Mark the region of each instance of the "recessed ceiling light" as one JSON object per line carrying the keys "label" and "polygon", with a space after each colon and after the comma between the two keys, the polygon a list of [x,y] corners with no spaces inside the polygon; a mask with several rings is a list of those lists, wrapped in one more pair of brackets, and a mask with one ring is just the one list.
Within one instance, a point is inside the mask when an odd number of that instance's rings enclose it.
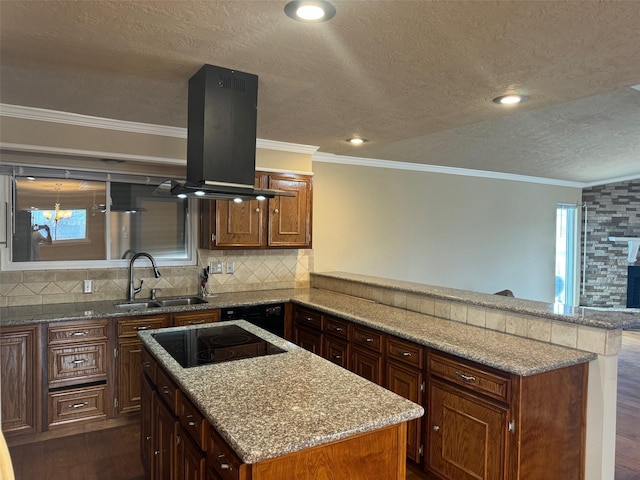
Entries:
{"label": "recessed ceiling light", "polygon": [[243,202],[242,198],[237,197],[233,199],[233,202],[236,203],[241,203]]}
{"label": "recessed ceiling light", "polygon": [[359,137],[353,137],[345,140],[353,145],[361,145],[369,140]]}
{"label": "recessed ceiling light", "polygon": [[505,105],[510,105],[522,103],[528,99],[528,97],[523,95],[515,94],[507,94],[494,98],[492,102]]}
{"label": "recessed ceiling light", "polygon": [[327,21],[334,17],[336,13],[335,7],[327,1],[323,0],[317,0],[313,1],[309,0],[293,0],[286,4],[284,8],[286,15],[295,20],[310,23]]}
{"label": "recessed ceiling light", "polygon": [[205,194],[205,192],[200,190],[198,190],[193,193],[197,196],[204,196]]}
{"label": "recessed ceiling light", "polygon": [[178,198],[183,199],[187,198],[187,195],[184,193],[179,193],[177,196]]}
{"label": "recessed ceiling light", "polygon": [[636,85],[633,85],[629,87],[635,90],[640,91],[640,84]]}
{"label": "recessed ceiling light", "polygon": [[266,197],[262,195],[258,195],[257,197],[256,195],[256,200],[260,201],[264,201],[266,198]]}

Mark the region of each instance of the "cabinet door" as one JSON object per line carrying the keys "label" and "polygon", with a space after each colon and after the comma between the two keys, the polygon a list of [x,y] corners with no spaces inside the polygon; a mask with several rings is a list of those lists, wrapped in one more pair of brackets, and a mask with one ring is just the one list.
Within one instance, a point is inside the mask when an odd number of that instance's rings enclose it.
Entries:
{"label": "cabinet door", "polygon": [[311,212],[312,182],[311,177],[269,175],[269,188],[286,191],[294,195],[290,197],[279,196],[269,200],[268,235],[267,246],[286,247],[311,248]]}
{"label": "cabinet door", "polygon": [[147,474],[153,479],[155,474],[153,458],[154,458],[155,429],[154,414],[155,404],[157,397],[155,391],[148,378],[144,375],[141,376],[141,413],[140,422],[141,426],[140,437],[140,449],[141,461]]}
{"label": "cabinet door", "polygon": [[431,380],[429,389],[428,428],[429,439],[428,444],[427,466],[430,470],[446,479],[465,480],[502,480],[504,476],[504,464],[506,444],[507,413],[505,409],[467,394],[456,388]]}
{"label": "cabinet door", "polygon": [[381,355],[356,345],[354,345],[352,349],[351,358],[351,371],[368,380],[379,385],[382,385],[382,366],[383,364]]}
{"label": "cabinet door", "polygon": [[176,440],[178,424],[172,413],[161,399],[157,398],[155,404],[155,433],[154,456],[155,463],[154,467],[155,473],[154,480],[173,480],[176,475]]}
{"label": "cabinet door", "polygon": [[[423,406],[422,392],[423,386],[423,375],[420,370],[408,367],[392,361],[387,361],[386,370],[386,388],[403,397]],[[421,432],[422,434],[421,424],[422,418],[412,420],[407,423],[407,457],[419,464],[420,462]]]}
{"label": "cabinet door", "polygon": [[179,429],[177,441],[177,472],[176,480],[205,480],[206,466],[205,456],[200,448],[196,446],[184,429]]}
{"label": "cabinet door", "polygon": [[348,344],[346,341],[335,338],[325,334],[324,340],[323,353],[323,358],[324,358],[344,368],[348,368]]}
{"label": "cabinet door", "polygon": [[[265,212],[268,205],[266,201],[251,200],[238,203],[231,201],[217,200],[215,204],[215,235],[212,239],[214,248],[242,247],[247,248],[257,248],[265,245],[264,232],[264,226]],[[256,175],[255,188],[263,188],[263,175]]]}
{"label": "cabinet door", "polygon": [[138,411],[140,409],[141,393],[142,357],[142,343],[136,339],[125,339],[118,342],[118,356],[117,360],[118,370],[118,380],[117,411],[121,414]]}
{"label": "cabinet door", "polygon": [[0,398],[2,429],[5,435],[21,433],[34,433],[38,430],[36,423],[35,401],[37,389],[35,356],[37,347],[37,326],[16,328],[10,327],[4,327],[0,336]]}
{"label": "cabinet door", "polygon": [[301,328],[296,324],[294,331],[294,343],[307,350],[320,356],[322,352],[322,336],[321,332]]}

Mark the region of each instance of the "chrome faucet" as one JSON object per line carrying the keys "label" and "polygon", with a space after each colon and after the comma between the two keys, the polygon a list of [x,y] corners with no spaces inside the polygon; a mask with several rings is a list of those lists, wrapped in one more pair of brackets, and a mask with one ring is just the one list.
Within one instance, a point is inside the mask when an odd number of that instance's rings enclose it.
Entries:
{"label": "chrome faucet", "polygon": [[151,263],[154,270],[155,278],[159,278],[161,275],[156,265],[154,258],[149,254],[144,252],[140,252],[135,254],[131,259],[129,265],[129,280],[128,301],[132,301],[135,300],[135,295],[141,291],[142,289],[143,280],[141,278],[139,287],[135,287],[134,282],[133,276],[134,266],[134,262],[140,257],[145,257],[149,259]]}

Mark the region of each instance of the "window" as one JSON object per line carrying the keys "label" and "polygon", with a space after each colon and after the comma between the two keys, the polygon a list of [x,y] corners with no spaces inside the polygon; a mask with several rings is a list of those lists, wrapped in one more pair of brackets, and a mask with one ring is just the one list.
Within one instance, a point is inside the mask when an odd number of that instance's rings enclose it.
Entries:
{"label": "window", "polygon": [[[32,169],[13,176],[5,182],[12,182],[13,212],[8,235],[11,247],[10,262],[3,255],[3,269],[34,268],[69,268],[76,264],[77,268],[124,265],[135,252],[147,252],[166,265],[192,265],[192,227],[188,200],[155,195],[156,186],[164,180],[142,177],[145,183],[138,183],[139,177],[122,175],[92,174],[94,178],[88,179],[56,178],[56,172],[51,170]],[[81,262],[92,262],[81,266]]]}
{"label": "window", "polygon": [[556,254],[555,277],[555,302],[570,305],[575,305],[575,290],[576,247],[576,210],[577,208],[575,204],[559,204],[556,213]]}

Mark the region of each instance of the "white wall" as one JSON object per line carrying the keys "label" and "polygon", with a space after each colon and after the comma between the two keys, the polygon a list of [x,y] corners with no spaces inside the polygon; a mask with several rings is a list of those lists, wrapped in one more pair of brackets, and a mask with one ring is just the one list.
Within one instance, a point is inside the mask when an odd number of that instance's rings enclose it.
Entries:
{"label": "white wall", "polygon": [[581,189],[507,180],[319,162],[314,162],[314,230],[315,272],[344,271],[489,293],[508,288],[518,297],[548,302],[554,301],[555,217],[557,203],[580,203]]}

